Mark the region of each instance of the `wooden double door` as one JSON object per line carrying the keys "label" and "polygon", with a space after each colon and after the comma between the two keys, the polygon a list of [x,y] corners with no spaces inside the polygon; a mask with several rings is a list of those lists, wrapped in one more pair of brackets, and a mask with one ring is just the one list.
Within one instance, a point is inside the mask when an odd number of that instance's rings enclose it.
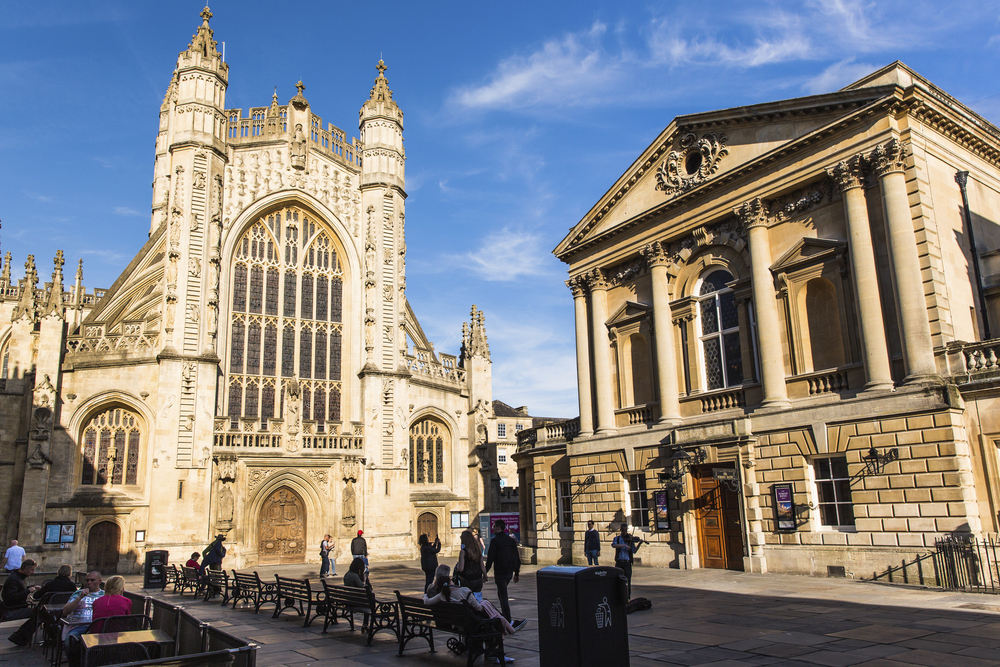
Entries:
{"label": "wooden double door", "polygon": [[97,571],[104,575],[116,574],[120,555],[121,530],[118,524],[112,521],[101,521],[93,526],[88,533],[87,554],[87,571]]}
{"label": "wooden double door", "polygon": [[[262,506],[259,521],[258,561],[260,565],[275,564],[300,563],[305,562],[306,514],[302,498],[289,487],[281,487],[270,494]],[[314,549],[318,554],[319,548],[318,541]]]}
{"label": "wooden double door", "polygon": [[728,487],[725,483],[714,479],[713,468],[734,468],[733,463],[693,467],[691,471],[695,486],[694,509],[697,520],[699,545],[702,567],[743,571],[744,567],[743,563],[744,549],[739,494]]}

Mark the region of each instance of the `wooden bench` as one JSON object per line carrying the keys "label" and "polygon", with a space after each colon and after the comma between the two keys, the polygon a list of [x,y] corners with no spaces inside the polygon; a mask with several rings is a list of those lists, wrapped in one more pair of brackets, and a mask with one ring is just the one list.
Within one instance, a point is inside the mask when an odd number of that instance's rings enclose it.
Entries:
{"label": "wooden bench", "polygon": [[349,620],[351,631],[355,629],[354,613],[368,614],[367,645],[371,645],[375,634],[382,629],[392,631],[398,640],[399,632],[398,603],[394,601],[385,602],[377,600],[370,585],[362,588],[332,585],[326,579],[322,580],[325,596],[325,620],[322,632],[326,632],[330,624],[338,624],[338,617]]}
{"label": "wooden bench", "polygon": [[252,574],[240,573],[234,570],[233,575],[232,592],[233,610],[242,599],[253,605],[255,613],[258,613],[260,608],[263,604],[275,601],[277,596],[277,585],[273,583],[263,582],[256,571]]}
{"label": "wooden bench", "polygon": [[167,585],[173,584],[176,590],[177,583],[180,577],[180,573],[176,565],[171,564],[164,567],[164,571],[165,575],[161,589],[164,590]]}
{"label": "wooden bench", "polygon": [[275,575],[277,586],[276,607],[272,617],[277,619],[284,610],[293,609],[300,616],[305,616],[303,627],[308,627],[319,614],[313,612],[313,606],[325,602],[325,594],[321,591],[313,591],[308,579],[297,579],[287,578]]}
{"label": "wooden bench", "polygon": [[201,580],[200,585],[204,592],[204,596],[203,601],[207,602],[214,596],[219,595],[223,595],[222,606],[226,606],[230,598],[230,583],[229,576],[225,570],[213,570],[209,569]]}
{"label": "wooden bench", "polygon": [[196,568],[186,567],[182,567],[180,576],[175,584],[174,592],[183,596],[185,591],[190,589],[196,598],[199,591],[201,578],[199,572]]}
{"label": "wooden bench", "polygon": [[435,630],[457,635],[447,640],[447,647],[457,655],[468,652],[467,666],[471,667],[478,656],[496,658],[502,666],[505,662],[502,622],[498,619],[482,618],[476,614],[468,602],[426,605],[421,598],[404,596],[395,591],[399,609],[399,653],[401,657],[409,640],[420,637],[428,640],[431,652],[435,652],[433,634]]}

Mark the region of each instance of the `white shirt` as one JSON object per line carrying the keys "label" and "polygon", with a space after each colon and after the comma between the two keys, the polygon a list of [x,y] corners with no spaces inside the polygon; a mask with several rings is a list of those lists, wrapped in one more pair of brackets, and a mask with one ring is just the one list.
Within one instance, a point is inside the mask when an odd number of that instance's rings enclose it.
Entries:
{"label": "white shirt", "polygon": [[26,553],[24,549],[17,545],[15,545],[8,548],[5,553],[6,563],[6,570],[15,570],[20,568],[24,557]]}

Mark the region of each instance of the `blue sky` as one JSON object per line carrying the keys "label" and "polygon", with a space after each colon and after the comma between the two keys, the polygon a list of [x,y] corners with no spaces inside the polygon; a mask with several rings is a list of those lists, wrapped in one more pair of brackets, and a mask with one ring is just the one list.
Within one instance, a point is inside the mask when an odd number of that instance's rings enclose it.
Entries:
{"label": "blue sky", "polygon": [[[212,26],[231,66],[227,107],[268,105],[274,85],[284,103],[302,78],[313,112],[356,137],[358,110],[368,95],[380,56],[406,121],[408,297],[437,350],[457,354],[462,323],[474,303],[484,310],[493,359],[494,397],[539,415],[576,416],[573,316],[565,269],[550,251],[675,115],[833,91],[894,60],[901,60],[996,124],[1000,122],[1000,83],[995,70],[1000,48],[1000,5],[994,2],[690,2],[686,3],[500,2],[264,3],[228,0],[212,3]],[[85,2],[5,3],[0,30],[0,86],[4,122],[0,124],[0,212],[3,251],[13,252],[13,276],[21,277],[26,254],[34,252],[40,275],[47,280],[56,248],[65,250],[69,278],[82,257],[87,287],[108,287],[147,238],[157,114],[174,65],[199,23],[200,2],[159,2]]]}

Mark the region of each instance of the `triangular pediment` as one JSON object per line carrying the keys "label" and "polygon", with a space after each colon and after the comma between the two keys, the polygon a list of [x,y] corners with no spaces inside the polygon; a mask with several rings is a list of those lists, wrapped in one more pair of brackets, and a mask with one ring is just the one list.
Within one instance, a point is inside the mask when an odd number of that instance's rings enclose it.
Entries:
{"label": "triangular pediment", "polygon": [[831,239],[815,238],[802,238],[791,248],[782,255],[775,263],[771,265],[770,270],[775,273],[785,273],[801,267],[825,261],[842,253],[846,248],[846,242]]}
{"label": "triangular pediment", "polygon": [[127,322],[145,322],[147,331],[158,325],[165,255],[166,225],[161,225],[150,237],[112,286],[105,293],[96,306],[84,320],[84,324],[103,324],[106,335],[121,333],[122,325]]}
{"label": "triangular pediment", "polygon": [[572,255],[604,238],[659,215],[730,180],[735,173],[752,169],[799,145],[811,144],[812,139],[829,131],[870,106],[886,99],[897,90],[888,77],[875,84],[818,95],[676,117],[558,245],[553,254],[567,261]]}
{"label": "triangular pediment", "polygon": [[630,301],[626,301],[615,311],[607,321],[606,325],[610,327],[615,326],[620,326],[643,318],[651,314],[653,310],[652,306]]}

